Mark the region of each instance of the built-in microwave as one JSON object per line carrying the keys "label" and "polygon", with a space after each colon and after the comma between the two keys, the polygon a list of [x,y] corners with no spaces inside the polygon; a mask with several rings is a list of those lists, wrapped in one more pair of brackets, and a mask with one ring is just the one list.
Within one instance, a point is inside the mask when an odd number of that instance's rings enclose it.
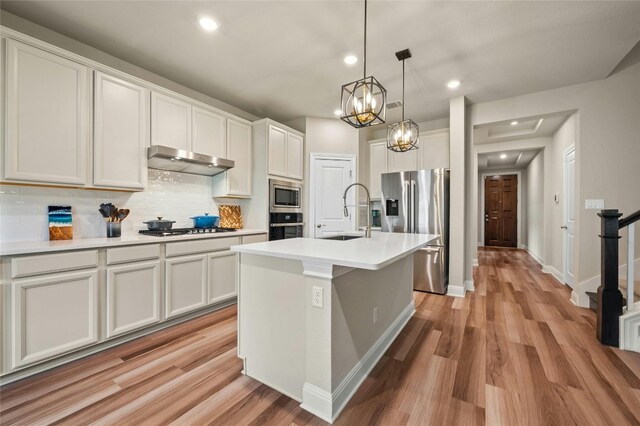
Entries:
{"label": "built-in microwave", "polygon": [[269,182],[270,193],[269,197],[271,213],[297,213],[301,212],[301,205],[302,189],[301,184],[292,182],[270,179]]}

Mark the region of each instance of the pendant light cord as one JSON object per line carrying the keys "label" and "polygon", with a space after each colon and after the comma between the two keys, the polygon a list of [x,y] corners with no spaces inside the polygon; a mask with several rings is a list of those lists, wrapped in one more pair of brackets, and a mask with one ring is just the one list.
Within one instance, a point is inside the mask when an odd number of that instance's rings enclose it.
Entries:
{"label": "pendant light cord", "polygon": [[403,58],[402,62],[403,70],[403,78],[402,83],[403,81],[402,88],[402,121],[406,120],[405,119],[405,61]]}
{"label": "pendant light cord", "polygon": [[366,51],[367,33],[367,0],[365,0],[364,19],[364,58],[363,63],[364,61],[364,78],[366,78],[366,57],[367,49]]}

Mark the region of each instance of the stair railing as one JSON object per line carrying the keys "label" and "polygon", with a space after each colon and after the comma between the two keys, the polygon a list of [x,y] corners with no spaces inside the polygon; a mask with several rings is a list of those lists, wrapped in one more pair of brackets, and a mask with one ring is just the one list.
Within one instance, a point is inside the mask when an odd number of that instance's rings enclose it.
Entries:
{"label": "stair railing", "polygon": [[624,218],[620,219],[622,215],[617,209],[606,209],[597,214],[601,217],[601,284],[598,288],[597,325],[597,338],[602,344],[619,347],[619,318],[623,313],[623,296],[619,289],[618,265],[619,257],[619,230],[628,226],[627,251],[627,310],[631,310],[634,302],[634,266],[635,222],[640,220],[640,210]]}

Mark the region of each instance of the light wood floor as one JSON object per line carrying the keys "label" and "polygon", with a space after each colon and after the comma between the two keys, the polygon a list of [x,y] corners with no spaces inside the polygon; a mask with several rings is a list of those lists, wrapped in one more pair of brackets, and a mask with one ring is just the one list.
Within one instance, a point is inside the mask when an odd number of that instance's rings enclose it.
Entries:
{"label": "light wood floor", "polygon": [[[599,345],[594,336],[595,314],[569,303],[569,290],[544,273],[531,257],[521,250],[481,249],[475,278],[476,290],[463,299],[415,293],[418,311],[357,393],[336,423],[347,425],[483,425],[640,425],[640,355]],[[254,425],[324,424],[298,407],[298,403],[240,374],[241,364],[235,353],[236,325],[234,306],[55,370],[1,389],[1,424],[149,424],[197,425],[201,424]]]}

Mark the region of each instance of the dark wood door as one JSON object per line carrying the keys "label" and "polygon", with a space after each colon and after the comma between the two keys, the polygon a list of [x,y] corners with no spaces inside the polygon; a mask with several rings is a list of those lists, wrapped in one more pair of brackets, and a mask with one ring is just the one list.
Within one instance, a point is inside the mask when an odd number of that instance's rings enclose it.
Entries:
{"label": "dark wood door", "polygon": [[517,175],[496,175],[485,177],[485,246],[517,247]]}

